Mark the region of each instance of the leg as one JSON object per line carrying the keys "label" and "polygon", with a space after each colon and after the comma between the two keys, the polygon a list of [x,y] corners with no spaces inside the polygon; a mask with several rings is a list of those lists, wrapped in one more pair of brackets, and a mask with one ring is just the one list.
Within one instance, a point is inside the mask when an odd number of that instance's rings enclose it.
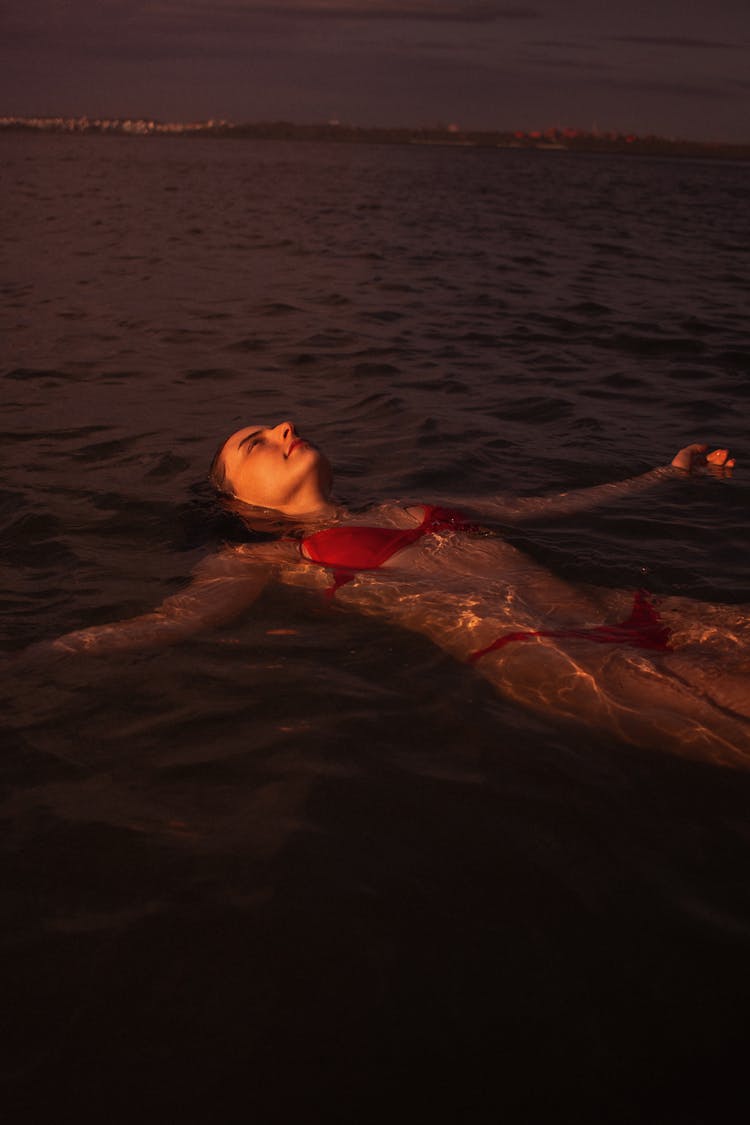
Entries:
{"label": "leg", "polygon": [[[701,666],[690,654],[652,654],[606,646],[603,652],[585,641],[569,642],[541,638],[509,646],[482,659],[476,669],[499,689],[504,695],[529,709],[612,733],[616,738],[647,748],[663,750],[724,765],[750,769],[750,719],[707,694],[700,686]],[[742,691],[743,681],[740,673],[735,677],[726,676],[727,700]],[[743,689],[747,696],[747,679]]]}

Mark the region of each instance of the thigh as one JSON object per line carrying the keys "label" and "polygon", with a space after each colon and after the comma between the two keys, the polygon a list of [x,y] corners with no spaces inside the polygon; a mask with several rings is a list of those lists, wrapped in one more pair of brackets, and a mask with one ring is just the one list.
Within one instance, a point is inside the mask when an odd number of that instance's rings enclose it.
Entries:
{"label": "thigh", "polygon": [[[503,695],[532,710],[609,733],[625,742],[736,767],[750,767],[750,720],[705,691],[695,655],[648,654],[640,650],[593,644],[587,641],[561,642],[553,639],[537,638],[509,645],[479,662],[477,668]],[[732,690],[732,698],[742,691],[741,676]]]}

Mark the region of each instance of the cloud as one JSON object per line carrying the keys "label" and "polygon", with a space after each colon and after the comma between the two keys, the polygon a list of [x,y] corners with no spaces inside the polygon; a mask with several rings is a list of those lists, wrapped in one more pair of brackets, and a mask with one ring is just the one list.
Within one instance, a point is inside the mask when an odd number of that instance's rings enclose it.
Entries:
{"label": "cloud", "polygon": [[563,49],[589,51],[589,52],[600,51],[601,47],[598,41],[586,42],[576,41],[561,39],[547,39],[539,40],[535,39],[529,41],[529,46],[534,48],[538,47],[556,50]]}
{"label": "cloud", "polygon": [[648,46],[686,47],[704,50],[745,50],[748,45],[715,40],[695,38],[687,36],[622,35],[609,37],[609,41],[614,42],[631,43]]}
{"label": "cloud", "polygon": [[711,100],[726,99],[727,91],[725,84],[694,83],[676,80],[660,79],[625,79],[602,77],[596,80],[598,85],[612,89],[636,91],[640,93],[675,96],[682,98],[697,98],[701,100]]}
{"label": "cloud", "polygon": [[580,58],[551,57],[539,58],[527,57],[525,61],[528,65],[542,68],[546,70],[564,70],[569,69],[581,74],[588,72],[603,72],[612,71],[614,64],[607,61],[588,59],[582,61]]}
{"label": "cloud", "polygon": [[200,3],[196,5],[180,3],[169,6],[177,14],[191,10],[208,17],[220,10],[248,16],[258,15],[297,19],[301,18],[357,21],[416,21],[474,23],[492,23],[506,21],[532,21],[542,18],[542,12],[529,5],[504,5],[482,0],[281,0],[275,4],[249,2],[245,0],[226,0],[218,4]]}
{"label": "cloud", "polygon": [[533,21],[543,18],[543,13],[530,4],[511,5],[482,0],[277,0],[273,3],[244,0],[167,0],[74,0],[61,4],[55,0],[42,0],[33,6],[0,12],[0,24],[3,36],[26,37],[53,25],[62,35],[78,29],[83,31],[97,29],[115,34],[123,28],[146,39],[151,32],[170,32],[175,36],[187,29],[199,28],[204,31],[220,28],[252,27],[257,21],[283,23],[299,21],[415,22],[481,24]]}
{"label": "cloud", "polygon": [[[367,27],[367,46],[372,46],[383,37],[390,23],[402,27],[410,23],[426,28],[430,23],[436,32],[458,22],[467,29],[506,21],[520,27],[541,17],[534,6],[495,3],[484,0],[278,0],[273,4],[248,0],[69,0],[64,5],[54,0],[43,0],[35,5],[6,12],[0,27],[0,38],[7,50],[38,56],[53,55],[70,58],[130,59],[144,62],[197,58],[255,56],[263,49],[273,47],[295,55],[299,48],[325,56],[363,49],[362,30]],[[449,32],[458,49],[472,50],[463,37]],[[403,40],[403,51],[420,48]],[[348,43],[344,49],[344,28],[348,29]]]}
{"label": "cloud", "polygon": [[335,23],[383,25],[401,23],[483,25],[505,23],[523,24],[543,17],[532,5],[511,5],[481,0],[277,0],[273,3],[244,0],[110,0],[69,0],[64,5],[55,0],[43,0],[35,5],[0,11],[0,40],[32,51],[56,45],[78,55],[100,48],[103,55],[142,51],[144,59],[170,55],[179,57],[195,46],[208,50],[224,36],[228,53],[233,54],[234,39],[276,34],[286,39],[316,24],[321,30]]}

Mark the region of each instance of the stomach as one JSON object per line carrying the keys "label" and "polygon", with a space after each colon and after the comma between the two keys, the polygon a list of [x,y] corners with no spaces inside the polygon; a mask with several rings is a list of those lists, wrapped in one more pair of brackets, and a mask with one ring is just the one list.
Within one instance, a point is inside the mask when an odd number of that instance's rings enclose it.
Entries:
{"label": "stomach", "polygon": [[667,651],[652,651],[635,643],[601,643],[584,632],[625,621],[633,610],[635,591],[576,586],[555,575],[497,535],[478,536],[448,532],[426,536],[378,569],[355,572],[339,585],[331,568],[305,563],[281,568],[282,583],[312,590],[334,605],[427,637],[450,656],[464,663],[500,638],[517,638],[478,660],[474,668],[507,699],[536,714],[612,734],[623,741],[741,767],[750,766],[750,704],[747,687],[750,658],[750,618],[743,607],[714,605],[683,598],[650,599],[669,636]]}

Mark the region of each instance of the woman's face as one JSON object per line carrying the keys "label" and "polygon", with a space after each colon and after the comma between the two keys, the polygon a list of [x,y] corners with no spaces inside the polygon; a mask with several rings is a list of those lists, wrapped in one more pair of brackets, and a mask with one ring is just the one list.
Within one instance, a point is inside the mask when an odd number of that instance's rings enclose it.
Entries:
{"label": "woman's face", "polygon": [[233,434],[225,443],[221,456],[229,487],[236,498],[256,506],[272,508],[290,514],[300,514],[315,510],[327,501],[332,481],[331,467],[324,455],[313,445],[299,437],[292,422],[286,421],[271,427],[259,425],[246,427]]}

